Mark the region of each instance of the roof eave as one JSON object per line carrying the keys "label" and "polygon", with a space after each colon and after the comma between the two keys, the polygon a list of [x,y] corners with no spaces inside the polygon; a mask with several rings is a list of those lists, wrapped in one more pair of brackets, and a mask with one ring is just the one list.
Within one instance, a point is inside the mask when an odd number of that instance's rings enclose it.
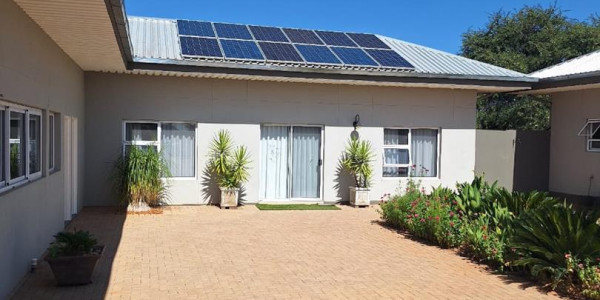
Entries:
{"label": "roof eave", "polygon": [[600,83],[600,71],[595,71],[591,72],[574,74],[545,78],[540,78],[538,83],[533,84],[531,91],[524,93],[540,94],[572,90],[584,89],[597,87]]}
{"label": "roof eave", "polygon": [[105,0],[107,11],[109,15],[115,35],[120,52],[126,69],[130,70],[131,65],[133,61],[132,51],[132,47],[129,35],[128,23],[123,0]]}

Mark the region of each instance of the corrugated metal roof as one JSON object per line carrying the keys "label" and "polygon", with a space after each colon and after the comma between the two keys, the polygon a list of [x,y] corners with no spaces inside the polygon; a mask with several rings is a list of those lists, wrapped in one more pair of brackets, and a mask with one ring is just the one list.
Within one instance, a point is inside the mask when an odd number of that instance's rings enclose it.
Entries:
{"label": "corrugated metal roof", "polygon": [[[411,63],[416,69],[410,73],[418,73],[424,75],[454,75],[475,78],[479,77],[502,78],[513,80],[531,81],[533,79],[524,74],[437,50],[382,36],[378,36],[394,50]],[[133,51],[134,61],[145,62],[151,60],[156,63],[161,63],[160,59],[166,61],[162,63],[176,63],[183,60],[187,66],[191,60],[182,58],[176,24],[176,20],[139,17],[129,17],[129,25]],[[329,67],[328,71],[339,69],[354,69],[349,67],[335,68]],[[374,69],[373,72],[391,72]],[[197,62],[206,65],[206,60]],[[265,65],[280,65],[267,63]],[[406,69],[401,72],[399,73],[406,73]],[[299,68],[307,66],[296,66]]]}
{"label": "corrugated metal roof", "polygon": [[559,77],[571,75],[587,73],[592,72],[596,72],[600,71],[600,50],[581,56],[572,59],[529,74],[530,76],[538,78],[546,78]]}

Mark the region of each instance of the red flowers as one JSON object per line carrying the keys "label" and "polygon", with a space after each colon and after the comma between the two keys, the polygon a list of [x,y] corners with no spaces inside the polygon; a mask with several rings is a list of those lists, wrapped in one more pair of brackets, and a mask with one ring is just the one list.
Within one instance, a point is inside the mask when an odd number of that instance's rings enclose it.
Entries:
{"label": "red flowers", "polygon": [[438,221],[440,221],[440,217],[438,216],[435,217],[436,221],[440,222]]}
{"label": "red flowers", "polygon": [[454,212],[450,211],[450,217],[454,217]]}
{"label": "red flowers", "polygon": [[568,259],[571,258],[571,254],[567,253],[567,255],[566,253],[564,257],[566,258],[564,259]]}
{"label": "red flowers", "polygon": [[449,223],[451,227],[454,227],[455,223],[452,221],[449,222]]}

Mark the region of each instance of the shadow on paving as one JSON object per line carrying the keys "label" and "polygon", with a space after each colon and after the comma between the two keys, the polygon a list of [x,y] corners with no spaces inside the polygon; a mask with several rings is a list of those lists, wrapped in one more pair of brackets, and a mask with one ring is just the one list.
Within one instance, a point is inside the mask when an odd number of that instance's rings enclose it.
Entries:
{"label": "shadow on paving", "polygon": [[41,260],[37,272],[26,275],[22,283],[11,299],[104,299],[107,292],[112,271],[114,259],[121,240],[124,222],[127,216],[124,208],[112,207],[85,207],[68,226],[66,230],[71,230],[75,229],[88,231],[95,236],[99,244],[105,246],[104,252],[97,264],[93,275],[91,284],[82,286],[60,287],[57,286],[50,268],[47,262]]}

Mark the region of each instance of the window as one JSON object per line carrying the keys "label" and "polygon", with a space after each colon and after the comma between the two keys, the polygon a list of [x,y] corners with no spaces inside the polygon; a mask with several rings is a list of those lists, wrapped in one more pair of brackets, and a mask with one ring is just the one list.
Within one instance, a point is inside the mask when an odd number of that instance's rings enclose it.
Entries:
{"label": "window", "polygon": [[438,129],[384,129],[383,177],[437,177],[438,141]]}
{"label": "window", "polygon": [[588,119],[578,134],[580,136],[586,136],[587,140],[587,151],[594,152],[600,152],[600,119]]}
{"label": "window", "polygon": [[48,137],[48,148],[49,146],[48,154],[49,160],[48,167],[50,171],[53,171],[55,167],[55,116],[52,112],[47,116],[49,117],[48,124],[49,125],[48,132],[49,136]]}
{"label": "window", "polygon": [[41,129],[42,124],[41,119],[41,114],[37,113],[29,113],[28,115],[29,123],[28,130],[29,136],[28,134],[29,147],[27,148],[28,154],[29,175],[32,176],[41,175]]}
{"label": "window", "polygon": [[26,116],[25,111],[18,111],[10,110],[10,118],[9,155],[9,181],[14,182],[23,179],[25,176],[25,167],[26,162],[25,149],[26,141],[25,132]]}
{"label": "window", "polygon": [[125,153],[133,146],[145,149],[152,146],[156,151],[160,151],[168,166],[172,177],[195,177],[195,137],[196,125],[191,123],[169,122],[125,122],[125,130],[124,149]]}

